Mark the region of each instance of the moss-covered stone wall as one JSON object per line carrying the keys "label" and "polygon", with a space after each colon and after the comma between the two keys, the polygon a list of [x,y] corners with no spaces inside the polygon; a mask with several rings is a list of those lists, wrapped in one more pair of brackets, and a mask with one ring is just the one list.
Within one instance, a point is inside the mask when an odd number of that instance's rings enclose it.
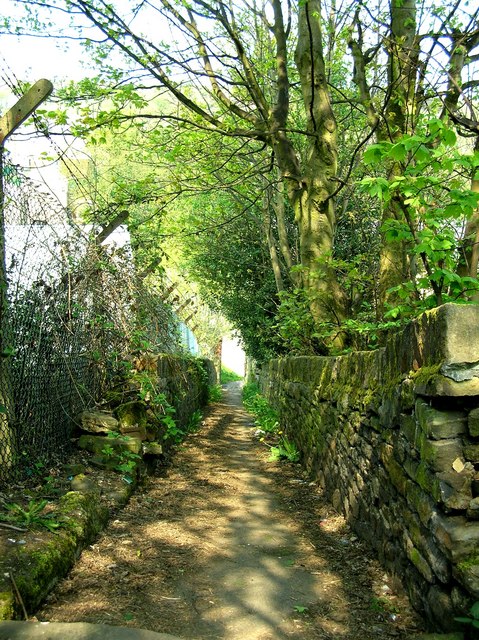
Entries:
{"label": "moss-covered stone wall", "polygon": [[205,358],[193,358],[165,355],[160,355],[157,360],[156,372],[158,377],[157,384],[157,389],[165,394],[169,402],[175,409],[175,419],[181,428],[186,427],[193,413],[203,407],[208,401],[208,387],[217,383],[217,375],[213,363]]}
{"label": "moss-covered stone wall", "polygon": [[301,451],[305,465],[320,481],[336,508],[345,515],[354,530],[374,547],[385,566],[401,578],[414,604],[434,627],[444,630],[458,628],[453,616],[467,612],[471,603],[479,599],[479,307],[449,304],[425,314],[403,331],[390,337],[385,348],[374,352],[360,352],[338,357],[298,357],[273,360],[263,369],[261,381],[263,393],[280,412],[282,428]]}

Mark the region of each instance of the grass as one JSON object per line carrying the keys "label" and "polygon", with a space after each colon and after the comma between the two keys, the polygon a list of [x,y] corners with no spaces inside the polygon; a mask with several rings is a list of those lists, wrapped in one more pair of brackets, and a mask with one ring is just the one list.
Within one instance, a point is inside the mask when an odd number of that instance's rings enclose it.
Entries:
{"label": "grass", "polygon": [[221,384],[223,384],[234,381],[238,381],[243,380],[243,377],[238,375],[237,373],[228,368],[223,365],[221,367],[220,380]]}

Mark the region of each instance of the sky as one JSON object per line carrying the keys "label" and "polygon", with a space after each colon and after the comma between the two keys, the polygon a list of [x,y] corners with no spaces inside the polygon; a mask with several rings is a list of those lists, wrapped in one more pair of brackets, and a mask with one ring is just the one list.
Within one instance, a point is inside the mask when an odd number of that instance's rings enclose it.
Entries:
{"label": "sky", "polygon": [[[81,64],[82,54],[80,43],[70,43],[68,50],[50,38],[19,37],[6,35],[0,35],[0,116],[16,104],[17,98],[12,92],[10,86],[21,81],[33,83],[42,78],[50,79],[54,86],[64,79],[78,80],[92,73]],[[66,189],[65,178],[61,175],[58,167],[49,162],[46,167],[41,157],[44,151],[50,156],[55,155],[55,150],[47,139],[27,136],[29,129],[23,126],[19,130],[22,135],[14,135],[5,142],[11,161],[24,167],[29,167],[33,178],[40,179],[40,174],[33,169],[42,166],[41,178],[54,193],[63,201],[66,197]],[[7,16],[15,16],[17,12],[13,0],[1,0],[3,14]],[[48,108],[47,101],[39,108]],[[63,146],[62,141],[58,140],[58,145]]]}

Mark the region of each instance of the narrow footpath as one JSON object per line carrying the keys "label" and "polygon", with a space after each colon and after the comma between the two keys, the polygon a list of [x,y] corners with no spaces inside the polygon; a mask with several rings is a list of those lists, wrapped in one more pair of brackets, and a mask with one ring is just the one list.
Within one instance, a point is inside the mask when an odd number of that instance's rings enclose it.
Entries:
{"label": "narrow footpath", "polygon": [[230,383],[222,401],[208,411],[200,431],[189,436],[167,467],[151,478],[90,548],[85,550],[69,577],[59,584],[37,616],[38,620],[64,622],[79,621],[145,629],[198,640],[340,640],[407,639],[419,631],[418,622],[397,584],[387,575],[324,499],[317,485],[305,478],[299,465],[268,462],[268,448],[253,438],[252,418],[241,407],[239,383]]}

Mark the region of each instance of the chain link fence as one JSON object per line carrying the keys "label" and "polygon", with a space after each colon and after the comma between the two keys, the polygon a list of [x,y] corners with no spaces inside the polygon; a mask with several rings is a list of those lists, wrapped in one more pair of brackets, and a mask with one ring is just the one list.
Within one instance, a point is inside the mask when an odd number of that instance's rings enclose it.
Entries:
{"label": "chain link fence", "polygon": [[6,164],[3,171],[4,209],[5,226],[6,310],[2,328],[2,353],[0,368],[0,485],[35,474],[38,469],[53,465],[67,456],[78,413],[98,402],[131,353],[151,345],[165,353],[177,350],[176,324],[169,306],[163,302],[162,290],[146,287],[135,271],[127,229],[119,228],[101,245],[95,241],[95,230],[75,224],[64,207],[14,166]]}

